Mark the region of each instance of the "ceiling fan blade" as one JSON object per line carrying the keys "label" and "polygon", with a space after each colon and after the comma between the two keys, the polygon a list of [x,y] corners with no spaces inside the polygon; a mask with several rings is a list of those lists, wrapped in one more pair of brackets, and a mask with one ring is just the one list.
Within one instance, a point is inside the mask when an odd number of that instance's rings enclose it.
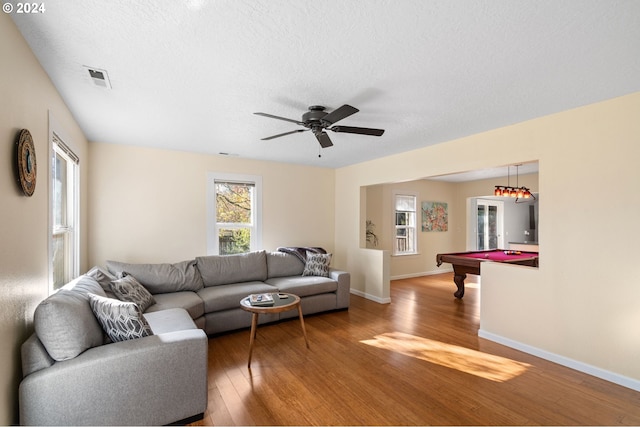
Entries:
{"label": "ceiling fan blade", "polygon": [[386,131],[382,129],[363,128],[359,127],[343,126],[334,126],[328,129],[337,132],[349,133],[358,134],[376,136],[381,136]]}
{"label": "ceiling fan blade", "polygon": [[253,114],[271,118],[282,120],[298,124],[299,125],[304,125],[304,123],[299,121],[282,117],[269,114],[260,112],[256,112]]}
{"label": "ceiling fan blade", "polygon": [[260,139],[262,140],[269,140],[284,136],[296,133],[303,132],[308,130],[310,129],[300,129],[292,131],[291,131],[275,135],[268,137]]}
{"label": "ceiling fan blade", "polygon": [[327,148],[333,146],[333,144],[328,135],[326,132],[316,132],[315,135],[322,148]]}
{"label": "ceiling fan blade", "polygon": [[322,117],[321,121],[329,124],[330,125],[335,123],[341,120],[358,112],[358,109],[349,105],[345,104],[332,112]]}

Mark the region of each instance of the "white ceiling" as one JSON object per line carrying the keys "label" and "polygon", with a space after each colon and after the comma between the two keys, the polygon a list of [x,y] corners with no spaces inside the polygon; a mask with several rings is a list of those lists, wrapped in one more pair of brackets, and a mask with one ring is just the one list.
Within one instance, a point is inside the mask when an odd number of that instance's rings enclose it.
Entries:
{"label": "white ceiling", "polygon": [[[90,141],[146,146],[214,154],[223,152],[242,157],[335,168],[422,147],[634,92],[640,91],[640,1],[590,0],[483,1],[423,0],[333,0],[314,1],[284,0],[165,0],[143,1],[119,0],[46,0],[46,13],[11,15]],[[361,110],[339,124],[386,129],[382,137],[329,133],[335,145],[322,151],[311,132],[298,133],[269,141],[259,139],[299,128],[295,124],[251,114],[263,112],[298,120],[309,105],[323,105],[332,110],[347,102]],[[95,86],[84,66],[106,70],[112,86],[110,90]]]}

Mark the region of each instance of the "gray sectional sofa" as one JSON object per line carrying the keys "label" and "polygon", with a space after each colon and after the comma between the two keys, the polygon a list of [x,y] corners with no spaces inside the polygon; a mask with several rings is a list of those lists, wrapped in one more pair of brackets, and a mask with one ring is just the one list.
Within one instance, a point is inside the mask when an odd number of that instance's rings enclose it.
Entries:
{"label": "gray sectional sofa", "polygon": [[[35,332],[22,346],[23,379],[19,389],[20,423],[30,425],[162,425],[200,418],[207,407],[207,336],[251,326],[251,315],[240,308],[239,301],[251,293],[286,292],[300,296],[303,314],[349,308],[350,274],[326,267],[325,274],[315,275],[299,254],[260,251],[246,254],[226,256],[206,256],[173,264],[143,264],[107,261],[107,271],[97,266],[39,304],[34,317]],[[120,303],[140,315],[124,319],[126,324],[141,322],[153,332],[149,335],[118,342],[109,339],[104,321],[95,309],[95,301]],[[113,282],[130,275],[143,286],[152,301],[143,314],[138,304],[116,301]],[[262,323],[297,316],[297,310],[259,317]]]}
{"label": "gray sectional sofa", "polygon": [[188,313],[182,309],[173,309],[143,314],[154,334],[146,337],[110,343],[90,306],[89,294],[105,296],[105,292],[95,279],[85,275],[68,284],[39,305],[34,316],[35,333],[21,346],[23,378],[19,387],[19,412],[21,425],[164,425],[184,420],[201,418],[207,406],[207,363],[208,339],[203,330],[197,328]]}
{"label": "gray sectional sofa", "polygon": [[[291,293],[300,296],[304,315],[320,312],[348,308],[350,293],[350,276],[347,272],[329,269],[327,277],[310,275],[304,276],[305,264],[302,259],[291,253],[258,251],[245,254],[221,256],[208,256],[198,257],[194,260],[171,264],[139,264],[111,261],[107,261],[107,267],[110,273],[117,277],[128,274],[134,277],[153,294],[155,304],[148,308],[147,313],[171,308],[183,308],[188,311],[195,323],[209,335],[249,327],[251,323],[251,314],[241,309],[239,303],[242,298],[252,293],[282,292]],[[295,310],[278,314],[260,316],[261,323],[297,316]]]}

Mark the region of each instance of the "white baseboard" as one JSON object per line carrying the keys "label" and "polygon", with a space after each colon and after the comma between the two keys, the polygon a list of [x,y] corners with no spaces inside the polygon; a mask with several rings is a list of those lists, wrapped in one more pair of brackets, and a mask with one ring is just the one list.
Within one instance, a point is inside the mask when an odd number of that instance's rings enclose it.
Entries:
{"label": "white baseboard", "polygon": [[479,329],[478,336],[535,356],[558,364],[593,376],[622,386],[636,391],[640,391],[640,381],[603,369],[550,352],[516,341]]}
{"label": "white baseboard", "polygon": [[424,272],[406,274],[398,275],[390,277],[390,280],[396,280],[412,278],[420,277],[425,276],[436,275],[446,273],[453,272],[452,267],[446,267],[441,269]]}
{"label": "white baseboard", "polygon": [[355,289],[350,289],[350,293],[373,301],[382,304],[387,304],[391,303],[391,299],[389,298],[380,298]]}

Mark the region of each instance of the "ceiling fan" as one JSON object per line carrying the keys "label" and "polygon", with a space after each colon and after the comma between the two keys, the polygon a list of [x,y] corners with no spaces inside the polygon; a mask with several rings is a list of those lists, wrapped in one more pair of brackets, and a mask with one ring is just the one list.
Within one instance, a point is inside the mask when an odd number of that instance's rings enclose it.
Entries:
{"label": "ceiling fan", "polygon": [[253,113],[262,116],[291,122],[305,127],[307,129],[299,129],[279,134],[264,138],[261,140],[269,140],[292,134],[312,130],[322,148],[331,147],[333,144],[325,130],[329,130],[337,132],[376,136],[380,136],[384,133],[384,129],[376,129],[346,126],[334,126],[335,123],[358,112],[360,110],[346,104],[329,113],[325,111],[327,107],[321,106],[310,106],[308,111],[303,114],[301,121],[291,119],[260,112]]}

